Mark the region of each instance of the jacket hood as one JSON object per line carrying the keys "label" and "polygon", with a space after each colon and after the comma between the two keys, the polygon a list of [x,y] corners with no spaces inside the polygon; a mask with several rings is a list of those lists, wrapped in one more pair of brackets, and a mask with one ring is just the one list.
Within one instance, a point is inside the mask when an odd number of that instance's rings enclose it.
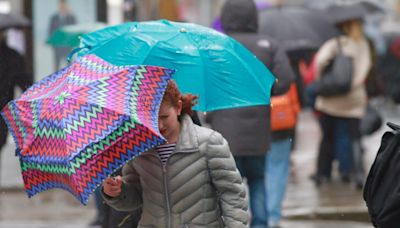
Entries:
{"label": "jacket hood", "polygon": [[256,6],[253,0],[227,0],[223,7],[221,13],[221,20],[222,26],[225,32],[229,33],[234,32],[258,32],[258,14]]}

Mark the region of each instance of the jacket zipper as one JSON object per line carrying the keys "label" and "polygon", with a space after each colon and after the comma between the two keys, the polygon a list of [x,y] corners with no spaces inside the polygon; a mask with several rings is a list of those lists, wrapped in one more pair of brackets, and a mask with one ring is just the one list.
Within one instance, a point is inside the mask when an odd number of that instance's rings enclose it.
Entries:
{"label": "jacket zipper", "polygon": [[[161,159],[158,155],[150,154],[148,154],[158,158],[157,159],[161,162],[160,163],[162,168],[163,176],[164,191],[165,195],[166,203],[166,226],[167,228],[171,228],[171,211],[169,198],[168,189],[168,183],[167,179],[166,166],[168,162],[169,158],[173,155],[172,153],[171,156],[167,158],[165,166],[162,163]],[[199,151],[196,149],[190,149],[192,150],[187,150],[181,152],[193,152]],[[180,152],[176,152],[175,154],[177,153],[181,153]]]}
{"label": "jacket zipper", "polygon": [[164,190],[166,202],[166,220],[166,227],[169,228],[171,227],[171,212],[169,199],[168,188],[166,169],[166,165],[164,166],[161,161],[161,158],[160,160],[162,167],[163,172]]}
{"label": "jacket zipper", "polygon": [[166,202],[166,226],[167,228],[171,228],[171,212],[169,198],[168,191],[167,178],[166,171],[166,167],[162,164],[161,157],[160,159],[159,155],[151,154],[147,154],[147,156],[152,156],[156,157],[159,161],[161,165],[163,174],[163,180],[164,194]]}
{"label": "jacket zipper", "polygon": [[[166,165],[162,164],[161,158],[158,156],[158,158],[161,163],[162,168],[163,172],[164,188],[166,203],[166,210],[167,216],[166,218],[167,222],[166,226],[167,228],[171,228],[171,211],[169,198],[168,189],[168,183],[167,178],[166,167],[168,163],[168,161],[173,155],[181,152],[182,151],[177,151],[169,156],[166,161],[165,164]],[[185,152],[193,152],[197,150],[195,150],[185,150]]]}

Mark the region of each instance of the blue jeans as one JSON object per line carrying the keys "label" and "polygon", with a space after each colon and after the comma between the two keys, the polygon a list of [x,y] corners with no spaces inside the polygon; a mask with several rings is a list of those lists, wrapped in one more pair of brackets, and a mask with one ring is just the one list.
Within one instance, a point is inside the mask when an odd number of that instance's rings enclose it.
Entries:
{"label": "blue jeans", "polygon": [[272,223],[278,223],[281,219],[282,204],[285,194],[289,176],[289,161],[291,150],[291,139],[283,139],[285,140],[273,141],[271,145],[271,151],[267,154],[266,159],[266,166],[267,166],[265,175],[266,179],[265,181],[267,186],[266,193],[268,199],[266,203],[268,211],[268,221]]}
{"label": "blue jeans", "polygon": [[353,118],[337,117],[329,115],[325,113],[321,113],[319,120],[322,133],[322,139],[320,144],[317,165],[317,176],[329,177],[331,176],[332,162],[336,158],[340,161],[339,168],[341,174],[346,174],[351,171],[352,171],[354,162],[358,162],[353,159],[353,144],[360,142],[361,135],[360,130],[359,119]]}
{"label": "blue jeans", "polygon": [[242,176],[246,178],[249,186],[250,210],[252,215],[251,224],[251,228],[260,227],[267,227],[268,222],[268,218],[267,211],[265,203],[266,197],[265,176],[264,178],[265,170],[265,156],[241,156],[239,157],[235,157],[236,164]]}
{"label": "blue jeans", "polygon": [[351,172],[353,168],[353,157],[351,153],[348,152],[353,150],[352,149],[352,144],[350,134],[347,128],[348,128],[347,123],[346,121],[337,121],[336,123],[335,136],[336,140],[335,147],[335,157],[338,159],[339,163],[339,170],[340,174],[345,175],[350,175]]}

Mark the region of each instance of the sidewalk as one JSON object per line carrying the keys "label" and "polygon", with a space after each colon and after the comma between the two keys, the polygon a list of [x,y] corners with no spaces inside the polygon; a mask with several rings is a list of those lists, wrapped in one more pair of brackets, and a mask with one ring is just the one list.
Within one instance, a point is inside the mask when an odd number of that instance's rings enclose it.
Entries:
{"label": "sidewalk", "polygon": [[[284,207],[283,215],[285,220],[290,221],[298,220],[334,220],[336,224],[339,221],[357,221],[362,222],[358,225],[345,226],[340,225],[332,227],[373,227],[370,223],[366,205],[362,197],[362,191],[356,189],[355,185],[343,183],[339,180],[338,173],[333,173],[333,180],[329,183],[325,183],[317,189],[309,177],[314,173],[315,168],[318,144],[320,138],[320,134],[318,124],[313,117],[311,111],[304,111],[301,115],[297,131],[296,145],[292,155],[292,170]],[[381,137],[385,131],[390,130],[385,124],[380,130],[372,135],[363,138],[363,145],[366,151],[364,157],[366,172],[368,172],[378,150],[379,149]],[[384,105],[384,109],[380,109],[384,118],[384,124],[388,121],[400,123],[399,111],[398,107],[392,107]],[[330,226],[324,221],[322,224],[314,227],[322,227],[326,228]],[[283,226],[287,228],[293,226]]]}
{"label": "sidewalk", "polygon": [[[363,228],[372,227],[369,222],[367,214],[367,209],[362,198],[362,191],[357,190],[352,184],[343,184],[334,176],[332,182],[317,189],[309,178],[314,171],[316,155],[320,135],[318,126],[313,117],[311,112],[305,111],[301,114],[297,132],[296,146],[292,156],[292,172],[284,206],[282,228],[289,228],[315,228],[319,227],[328,228],[340,228],[344,227],[355,228]],[[17,227],[49,228],[54,227],[66,228],[73,227],[86,227],[95,215],[94,202],[90,201],[88,206],[83,206],[69,193],[59,188],[41,193],[29,199],[23,190],[22,180],[18,160],[14,155],[14,148],[13,143],[10,139],[7,148],[3,151],[1,159],[0,180],[0,228]],[[366,167],[368,171],[380,144],[380,136],[388,129],[385,125],[377,134],[364,138],[363,142],[367,151],[365,155]],[[400,122],[400,117],[387,111],[386,121]]]}

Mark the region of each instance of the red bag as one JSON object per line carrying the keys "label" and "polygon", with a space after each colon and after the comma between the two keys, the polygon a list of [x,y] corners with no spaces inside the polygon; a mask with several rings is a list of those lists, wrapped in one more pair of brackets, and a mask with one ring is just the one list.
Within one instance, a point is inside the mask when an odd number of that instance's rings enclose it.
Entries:
{"label": "red bag", "polygon": [[302,81],[305,86],[309,85],[310,84],[314,81],[316,72],[316,55],[314,55],[310,64],[307,64],[305,60],[300,60],[298,66],[300,74],[301,75],[303,80]]}
{"label": "red bag", "polygon": [[300,106],[297,92],[296,85],[292,83],[289,90],[285,94],[277,96],[273,96],[271,99],[271,128],[273,131],[282,130],[286,130],[294,128],[297,122],[298,114],[300,110]]}

